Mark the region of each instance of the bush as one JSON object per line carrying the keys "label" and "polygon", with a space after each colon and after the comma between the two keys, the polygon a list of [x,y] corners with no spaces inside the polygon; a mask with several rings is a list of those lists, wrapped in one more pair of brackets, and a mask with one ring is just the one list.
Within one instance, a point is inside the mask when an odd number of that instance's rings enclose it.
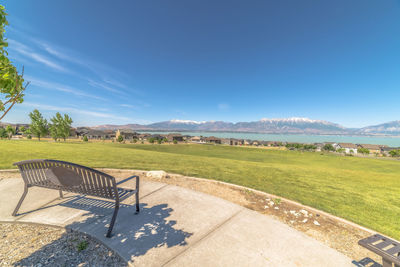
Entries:
{"label": "bush", "polygon": [[32,137],[29,133],[27,136],[27,139],[32,139]]}
{"label": "bush", "polygon": [[177,140],[173,140],[173,144],[178,144]]}
{"label": "bush", "polygon": [[134,138],[132,141],[132,143],[137,143],[138,139]]}
{"label": "bush", "polygon": [[323,148],[323,150],[328,151],[335,151],[335,150],[332,144],[325,144]]}
{"label": "bush", "polygon": [[161,139],[157,139],[157,143],[160,144],[162,143],[162,140]]}
{"label": "bush", "polygon": [[152,144],[155,142],[155,138],[151,137],[153,138],[149,138],[149,143],[153,143]]}
{"label": "bush", "polygon": [[83,138],[84,143],[85,142],[88,142],[88,137],[85,135]]}
{"label": "bush", "polygon": [[367,149],[365,148],[360,148],[359,147],[358,152],[364,154],[368,154],[371,152]]}
{"label": "bush", "polygon": [[123,142],[124,139],[123,139],[122,135],[119,135],[117,139],[117,140],[119,143]]}

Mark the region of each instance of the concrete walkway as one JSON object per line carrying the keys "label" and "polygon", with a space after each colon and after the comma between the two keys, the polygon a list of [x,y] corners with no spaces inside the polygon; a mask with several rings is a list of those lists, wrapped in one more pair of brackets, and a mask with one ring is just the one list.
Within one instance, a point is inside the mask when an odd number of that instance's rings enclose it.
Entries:
{"label": "concrete walkway", "polygon": [[[94,198],[88,198],[72,194],[65,194],[65,199],[58,199],[58,191],[39,188],[31,188],[20,210],[20,215],[15,218],[11,214],[23,191],[23,179],[2,179],[0,183],[0,221],[20,221],[62,226],[86,233],[101,241],[135,266],[303,266],[353,266],[350,259],[342,254],[278,221],[221,199],[202,193],[166,184],[143,181],[141,185],[141,213],[134,216],[133,198],[126,199],[120,209],[113,232],[113,237],[109,239],[104,237],[113,211],[113,202]],[[134,180],[121,185],[125,187],[133,186]]]}

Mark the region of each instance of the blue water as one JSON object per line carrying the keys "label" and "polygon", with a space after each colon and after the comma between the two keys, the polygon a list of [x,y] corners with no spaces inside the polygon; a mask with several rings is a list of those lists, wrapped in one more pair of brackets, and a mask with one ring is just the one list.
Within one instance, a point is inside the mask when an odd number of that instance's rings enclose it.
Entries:
{"label": "blue water", "polygon": [[387,145],[391,147],[400,147],[400,137],[386,137],[364,136],[353,136],[331,135],[308,135],[286,134],[273,134],[251,133],[243,133],[221,132],[180,132],[174,131],[168,132],[140,131],[143,132],[155,134],[180,133],[184,135],[199,136],[213,136],[223,138],[230,138],[245,139],[265,141],[283,141],[290,142],[309,143],[332,142],[338,142],[360,144],[374,144]]}

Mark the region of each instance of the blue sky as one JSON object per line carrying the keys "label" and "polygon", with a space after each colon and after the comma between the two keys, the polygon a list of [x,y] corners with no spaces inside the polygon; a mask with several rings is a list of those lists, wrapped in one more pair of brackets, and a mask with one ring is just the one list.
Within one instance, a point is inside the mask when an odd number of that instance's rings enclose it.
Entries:
{"label": "blue sky", "polygon": [[350,127],[359,127],[400,119],[400,0],[364,0],[310,1],[306,0],[198,1],[79,1],[49,0],[23,1],[7,0],[1,3],[6,6],[10,26],[5,30],[9,43],[9,56],[20,69],[24,64],[26,81],[31,81],[24,103],[15,107],[3,120],[9,122],[28,122],[28,113],[37,107],[47,118],[58,111],[72,115],[75,126],[105,124],[146,123],[175,119],[198,120],[253,121],[265,118],[306,117],[331,121]]}

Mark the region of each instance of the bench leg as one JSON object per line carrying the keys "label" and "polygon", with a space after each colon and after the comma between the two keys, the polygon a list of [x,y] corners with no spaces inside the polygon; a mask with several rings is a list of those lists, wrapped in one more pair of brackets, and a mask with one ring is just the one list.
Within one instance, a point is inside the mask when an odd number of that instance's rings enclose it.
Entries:
{"label": "bench leg", "polygon": [[139,177],[136,177],[136,195],[135,193],[136,201],[136,213],[134,214],[138,214],[140,210],[139,203]]}
{"label": "bench leg", "polygon": [[115,223],[116,218],[118,213],[119,207],[119,201],[117,201],[116,200],[115,207],[112,219],[111,220],[110,224],[106,237],[109,238],[111,237],[111,233]]}
{"label": "bench leg", "polygon": [[27,195],[28,189],[27,185],[24,186],[24,191],[14,211],[13,210],[12,216],[16,216],[19,209],[22,203],[26,196]]}
{"label": "bench leg", "polygon": [[61,199],[63,199],[63,195],[62,190],[59,190],[59,194]]}
{"label": "bench leg", "polygon": [[392,267],[392,262],[390,261],[388,261],[383,258],[382,259],[382,263],[383,261],[382,267]]}

